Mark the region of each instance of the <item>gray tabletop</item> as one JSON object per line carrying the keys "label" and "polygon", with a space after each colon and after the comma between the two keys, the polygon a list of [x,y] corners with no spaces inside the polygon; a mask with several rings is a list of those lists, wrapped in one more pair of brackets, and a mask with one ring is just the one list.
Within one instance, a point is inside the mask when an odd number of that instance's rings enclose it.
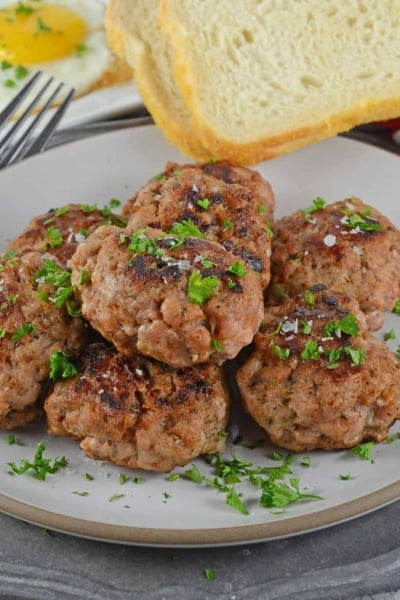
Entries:
{"label": "gray tabletop", "polygon": [[[277,599],[318,600],[367,598],[400,589],[400,502],[396,502],[377,511],[343,524],[295,537],[251,545],[220,548],[174,549],[127,546],[83,539],[45,530],[5,515],[0,515],[0,598],[5,599],[56,600],[91,599],[121,600],[126,598],[159,600],[170,599],[273,600]],[[214,579],[206,579],[205,572],[209,569],[215,575]]]}

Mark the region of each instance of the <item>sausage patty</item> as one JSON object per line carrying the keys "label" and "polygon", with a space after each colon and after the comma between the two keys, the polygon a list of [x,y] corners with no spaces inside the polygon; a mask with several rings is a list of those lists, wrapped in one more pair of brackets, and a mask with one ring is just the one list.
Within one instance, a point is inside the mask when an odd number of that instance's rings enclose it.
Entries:
{"label": "sausage patty", "polygon": [[[398,272],[400,257],[400,232],[392,223],[375,209],[354,198],[324,206],[319,198],[321,208],[309,212],[301,210],[276,222],[274,226],[274,234],[272,243],[270,301],[274,302],[276,294],[293,296],[316,283],[324,283],[329,287],[345,293],[356,298],[367,317],[368,326],[372,329],[379,329],[383,322],[384,310],[392,310],[395,301],[400,295],[400,279]],[[314,203],[314,208],[318,207],[318,198]]]}
{"label": "sausage patty", "polygon": [[83,322],[80,318],[71,318],[64,307],[58,309],[50,299],[55,295],[55,287],[38,278],[38,273],[47,265],[42,255],[36,252],[28,252],[18,256],[14,250],[0,257],[0,428],[7,429],[27,424],[36,418],[40,412],[38,401],[43,383],[49,375],[50,368],[49,361],[52,354],[58,350],[70,355],[77,353],[85,342],[86,334]]}
{"label": "sausage patty", "polygon": [[123,466],[158,471],[168,471],[179,465],[184,465],[203,453],[223,452],[225,445],[224,430],[228,420],[229,398],[224,386],[220,367],[208,364],[184,369],[175,369],[139,355],[124,357],[106,344],[93,344],[86,347],[78,361],[79,375],[67,381],[56,383],[52,392],[45,401],[49,432],[53,434],[70,436],[81,441],[81,449],[92,458],[110,461]]}
{"label": "sausage patty", "polygon": [[268,285],[270,278],[270,262],[271,240],[270,230],[266,222],[272,220],[274,200],[270,186],[258,173],[245,168],[233,167],[224,163],[197,165],[178,165],[169,163],[165,172],[153,179],[136,194],[123,208],[124,215],[130,218],[129,227],[134,229],[145,226],[155,227],[167,232],[175,222],[190,220],[211,240],[219,242],[227,249],[242,259],[248,267],[258,273],[263,287]]}
{"label": "sausage patty", "polygon": [[365,318],[356,301],[320,285],[292,299],[286,299],[281,306],[267,309],[261,330],[255,337],[255,351],[238,370],[237,379],[246,409],[277,445],[296,452],[317,449],[338,449],[352,447],[364,440],[382,441],[387,437],[389,426],[400,417],[400,374],[399,363],[384,342],[377,340],[367,328]]}
{"label": "sausage patty", "polygon": [[80,204],[68,204],[62,207],[50,210],[44,214],[33,218],[26,228],[8,245],[7,249],[34,250],[42,253],[46,252],[56,258],[64,267],[68,267],[70,260],[78,245],[99,226],[106,224],[125,225],[125,220],[119,216],[111,213],[109,208],[100,209],[95,206]]}
{"label": "sausage patty", "polygon": [[99,228],[80,245],[72,259],[72,281],[82,301],[82,314],[103,337],[112,342],[120,352],[129,355],[139,352],[179,368],[211,360],[219,364],[237,355],[241,348],[250,343],[261,322],[263,314],[263,300],[259,277],[232,254],[216,243],[199,237],[188,237],[183,234],[167,235],[157,230],[141,229],[133,233],[109,225]]}

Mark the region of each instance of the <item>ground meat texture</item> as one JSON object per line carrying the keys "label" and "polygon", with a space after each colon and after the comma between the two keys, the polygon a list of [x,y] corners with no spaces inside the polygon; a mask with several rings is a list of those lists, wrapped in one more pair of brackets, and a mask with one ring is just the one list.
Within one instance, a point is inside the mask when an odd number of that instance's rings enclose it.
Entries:
{"label": "ground meat texture", "polygon": [[[82,301],[82,315],[123,354],[131,355],[139,352],[176,367],[183,367],[211,360],[218,364],[237,355],[241,348],[250,343],[261,322],[263,314],[263,299],[259,278],[253,271],[245,270],[239,276],[229,270],[238,264],[244,268],[243,263],[217,243],[194,237],[168,236],[157,230],[141,230],[133,234],[111,226],[101,227],[81,244],[72,259],[72,280]],[[196,303],[192,292],[212,288],[208,298]]]}
{"label": "ground meat texture", "polygon": [[[302,295],[287,300],[280,306],[266,309],[264,322],[259,333],[255,337],[255,351],[238,370],[237,377],[245,408],[276,445],[297,452],[319,449],[340,449],[352,447],[365,440],[383,441],[387,436],[389,427],[400,417],[400,376],[399,363],[383,341],[378,341],[367,328],[365,318],[356,301],[318,285],[319,291],[308,292],[306,298]],[[342,330],[350,327],[352,334]],[[358,326],[354,331],[354,317]]]}
{"label": "ground meat texture", "polygon": [[92,206],[77,204],[69,204],[57,209],[51,209],[47,213],[33,218],[29,224],[20,235],[10,242],[7,249],[34,250],[41,253],[45,252],[54,257],[65,267],[69,266],[70,260],[78,245],[82,241],[99,226],[108,223],[124,226],[126,221],[118,215],[108,214],[109,210],[105,211]]}
{"label": "ground meat texture", "polygon": [[27,424],[34,420],[41,412],[39,399],[43,383],[49,375],[49,358],[57,350],[73,355],[79,351],[85,342],[86,334],[82,319],[69,317],[64,309],[57,309],[51,301],[42,299],[54,295],[54,287],[47,285],[34,283],[36,272],[45,264],[42,256],[35,252],[28,252],[20,256],[11,253],[0,256],[0,428],[7,429]]}
{"label": "ground meat texture", "polygon": [[181,165],[169,164],[166,171],[152,180],[125,205],[123,211],[126,216],[130,216],[129,226],[133,229],[144,226],[150,226],[169,231],[175,222],[192,221],[210,240],[220,242],[224,247],[244,260],[248,267],[258,273],[263,287],[268,285],[270,277],[270,262],[271,240],[269,225],[273,211],[273,197],[269,185],[257,173],[244,168],[232,167],[224,163],[208,164],[202,165]]}
{"label": "ground meat texture", "polygon": [[283,295],[293,296],[310,286],[319,282],[356,298],[367,317],[368,325],[373,330],[379,329],[383,322],[384,310],[391,310],[400,294],[400,278],[398,274],[398,268],[400,256],[400,233],[394,225],[376,210],[362,203],[359,199],[353,198],[329,205],[306,215],[302,210],[277,221],[274,227],[271,262],[271,283],[268,294],[268,303],[273,303]]}
{"label": "ground meat texture", "polygon": [[49,433],[69,436],[80,441],[82,450],[91,458],[110,461],[122,466],[157,471],[168,471],[177,466],[186,464],[199,455],[225,451],[224,433],[228,418],[229,400],[223,380],[221,368],[210,364],[182,369],[175,369],[139,355],[124,357],[106,344],[93,344],[87,346],[78,362],[79,376],[56,384],[45,402]]}

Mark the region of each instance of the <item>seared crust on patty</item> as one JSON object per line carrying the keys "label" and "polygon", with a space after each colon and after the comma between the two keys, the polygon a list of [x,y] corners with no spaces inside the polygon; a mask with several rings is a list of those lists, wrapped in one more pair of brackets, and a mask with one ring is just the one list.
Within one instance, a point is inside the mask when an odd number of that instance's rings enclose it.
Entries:
{"label": "seared crust on patty", "polygon": [[[241,348],[250,343],[262,320],[263,310],[262,290],[257,274],[244,268],[244,264],[218,244],[205,239],[165,234],[159,230],[143,229],[133,233],[110,226],[99,228],[79,246],[72,259],[72,282],[82,300],[82,314],[94,327],[122,353],[129,355],[139,352],[177,367],[189,366],[210,360],[219,364],[237,355]],[[235,275],[235,265],[244,270]]]}
{"label": "seared crust on patty", "polygon": [[50,372],[49,358],[57,349],[69,355],[77,353],[86,341],[86,330],[81,318],[71,318],[64,308],[58,309],[48,298],[54,295],[55,287],[44,283],[35,282],[37,271],[44,266],[45,262],[41,254],[34,252],[28,252],[19,256],[11,252],[0,257],[1,268],[0,273],[0,428],[8,429],[30,423],[42,412],[38,402],[43,384]]}
{"label": "seared crust on patty", "polygon": [[375,331],[382,325],[385,310],[392,310],[395,301],[400,295],[400,278],[398,274],[400,258],[400,232],[390,221],[376,210],[355,198],[351,198],[324,207],[307,214],[300,210],[290,216],[284,217],[275,223],[272,245],[271,268],[271,283],[268,294],[269,302],[274,303],[276,299],[276,294],[293,296],[316,283],[323,283],[331,288],[356,298],[367,317],[368,326]]}
{"label": "seared crust on patty", "polygon": [[119,216],[95,207],[82,204],[68,204],[57,209],[51,209],[47,213],[33,218],[27,227],[13,240],[9,244],[7,249],[32,250],[42,253],[46,252],[56,258],[64,267],[68,267],[71,258],[79,244],[100,225],[108,224],[125,225],[124,220]]}
{"label": "seared crust on patty", "polygon": [[400,372],[399,363],[384,342],[377,340],[367,328],[364,316],[355,300],[320,285],[311,290],[292,299],[286,299],[281,306],[266,309],[263,326],[255,338],[255,351],[238,371],[237,378],[246,410],[266,432],[275,444],[296,452],[317,449],[338,449],[352,447],[364,440],[383,441],[387,436],[389,427],[400,417]]}
{"label": "seared crust on patty", "polygon": [[165,171],[154,178],[135,195],[123,208],[123,214],[129,219],[129,227],[134,229],[145,226],[155,227],[168,232],[175,222],[192,221],[205,235],[208,239],[221,243],[225,248],[242,259],[248,267],[258,273],[263,287],[268,285],[270,278],[270,261],[271,241],[266,224],[272,220],[274,209],[274,197],[270,186],[259,174],[244,168],[234,167],[226,163],[209,163],[198,165],[178,165],[174,163],[168,163]]}
{"label": "seared crust on patty", "polygon": [[226,427],[228,417],[229,399],[223,381],[221,368],[209,364],[185,369],[172,369],[166,365],[139,355],[124,357],[106,344],[93,344],[86,347],[78,363],[79,375],[72,379],[56,383],[52,392],[45,401],[49,432],[58,435],[65,435],[81,440],[81,449],[92,458],[110,461],[126,467],[160,471],[168,471],[179,465],[184,465],[203,453],[223,452],[225,447],[224,436],[220,434]]}

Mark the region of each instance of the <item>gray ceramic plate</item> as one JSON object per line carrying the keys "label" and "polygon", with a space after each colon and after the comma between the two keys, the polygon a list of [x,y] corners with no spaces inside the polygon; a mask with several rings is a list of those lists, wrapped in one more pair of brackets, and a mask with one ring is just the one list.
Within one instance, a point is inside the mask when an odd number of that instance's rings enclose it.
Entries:
{"label": "gray ceramic plate", "polygon": [[[306,500],[292,505],[280,514],[260,506],[258,489],[244,482],[236,488],[249,509],[249,515],[243,515],[225,504],[225,496],[208,487],[181,478],[172,482],[167,474],[138,473],[89,459],[82,454],[77,443],[67,439],[47,437],[44,425],[13,432],[20,441],[20,445],[6,444],[7,432],[0,432],[0,511],[45,527],[89,538],[132,544],[175,546],[227,545],[289,536],[338,523],[378,508],[399,497],[398,462],[400,454],[400,440],[393,429],[394,442],[375,445],[373,462],[354,457],[348,452],[310,452],[311,467],[301,466],[303,454],[298,456],[292,468],[304,491],[322,496],[322,500]],[[50,208],[72,202],[105,204],[112,198],[126,199],[153,175],[161,171],[167,160],[185,160],[163,139],[157,127],[149,126],[111,133],[64,146],[28,160],[0,173],[0,240],[2,246],[23,228],[31,217]],[[277,215],[288,214],[311,203],[317,195],[329,202],[355,195],[375,206],[400,226],[400,179],[399,158],[386,152],[348,139],[335,138],[258,166],[262,174],[271,181],[277,195]],[[7,462],[31,459],[40,440],[46,441],[45,456],[52,458],[66,456],[68,467],[40,482],[29,474],[10,476]],[[272,449],[265,445],[250,448],[240,444],[233,447],[236,454],[258,466],[277,465],[268,457]],[[236,409],[233,419],[233,434],[241,433],[248,442],[260,438],[260,432]],[[400,336],[400,319],[390,314],[383,330],[395,328]],[[201,459],[195,462],[204,474],[211,474],[209,466]],[[340,474],[351,474],[350,480],[340,480]],[[120,480],[121,472],[129,479],[123,485]],[[132,478],[139,475],[141,483],[135,483]],[[94,478],[91,482],[86,477],[86,472]]]}

